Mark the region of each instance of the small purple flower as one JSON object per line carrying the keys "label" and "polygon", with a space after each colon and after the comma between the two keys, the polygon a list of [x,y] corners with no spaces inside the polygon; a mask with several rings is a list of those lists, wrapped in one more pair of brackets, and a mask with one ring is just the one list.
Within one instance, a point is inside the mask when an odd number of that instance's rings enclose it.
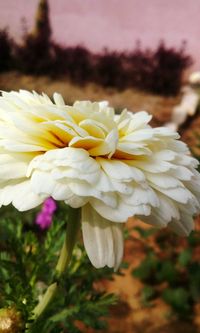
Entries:
{"label": "small purple flower", "polygon": [[57,206],[55,202],[52,198],[49,198],[44,201],[41,211],[37,214],[35,222],[42,230],[49,228],[52,222],[53,215],[55,211],[57,208]]}
{"label": "small purple flower", "polygon": [[36,219],[36,223],[41,229],[45,229],[49,228],[52,222],[52,215],[49,214],[42,211],[37,215]]}
{"label": "small purple flower", "polygon": [[57,206],[54,200],[51,197],[49,198],[44,201],[42,211],[49,212],[47,213],[53,214],[57,208]]}

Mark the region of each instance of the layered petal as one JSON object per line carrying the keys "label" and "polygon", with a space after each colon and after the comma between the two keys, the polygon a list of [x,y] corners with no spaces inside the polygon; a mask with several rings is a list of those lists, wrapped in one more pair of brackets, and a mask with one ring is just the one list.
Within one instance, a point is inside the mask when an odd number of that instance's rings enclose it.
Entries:
{"label": "layered petal", "polygon": [[103,218],[90,206],[92,205],[86,204],[82,209],[82,223],[83,239],[86,250],[89,258],[92,263],[96,268],[100,268],[105,266],[112,267],[116,270],[118,269],[122,259],[123,255],[123,226],[117,223],[111,222]]}
{"label": "layered petal", "polygon": [[[76,102],[71,106],[65,105],[63,98],[59,94],[55,93],[52,100],[45,94],[40,95],[22,90],[18,92],[3,92],[0,98],[0,206],[12,203],[18,210],[25,210],[33,208],[40,204],[48,197],[63,201],[68,205],[74,208],[82,207],[83,232],[84,242],[89,256],[96,267],[101,267],[105,265],[118,267],[122,254],[122,225],[130,216],[138,216],[148,223],[160,227],[164,227],[168,225],[181,234],[188,234],[193,226],[193,216],[200,212],[200,177],[197,171],[198,161],[191,156],[187,145],[179,140],[179,135],[168,128],[153,128],[148,124],[152,117],[147,112],[143,111],[134,114],[126,110],[119,115],[115,115],[114,109],[110,107],[107,102],[96,102],[92,103],[88,101]],[[98,248],[97,252],[92,251],[96,243]]]}

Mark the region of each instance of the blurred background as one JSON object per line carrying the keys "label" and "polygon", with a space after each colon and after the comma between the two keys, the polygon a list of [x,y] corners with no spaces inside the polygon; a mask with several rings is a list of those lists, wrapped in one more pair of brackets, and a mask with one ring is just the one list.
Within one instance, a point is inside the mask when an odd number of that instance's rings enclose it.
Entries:
{"label": "blurred background", "polygon": [[[76,100],[108,100],[118,113],[125,107],[133,112],[145,110],[153,114],[152,126],[169,126],[179,131],[183,139],[190,147],[193,154],[198,158],[200,142],[199,129],[200,122],[199,107],[200,79],[200,46],[199,42],[200,30],[199,18],[200,0],[122,0],[72,0],[27,0],[0,0],[0,90],[28,89],[47,93],[50,97],[55,91],[62,94],[67,104],[71,104]],[[131,219],[128,226],[125,254],[126,268],[122,269],[122,274],[115,277],[113,281],[101,280],[97,286],[119,295],[120,303],[110,309],[109,329],[101,332],[118,333],[188,333],[200,332],[200,229],[197,217],[195,232],[187,239],[178,238],[168,230],[160,231],[148,228],[140,221]]]}

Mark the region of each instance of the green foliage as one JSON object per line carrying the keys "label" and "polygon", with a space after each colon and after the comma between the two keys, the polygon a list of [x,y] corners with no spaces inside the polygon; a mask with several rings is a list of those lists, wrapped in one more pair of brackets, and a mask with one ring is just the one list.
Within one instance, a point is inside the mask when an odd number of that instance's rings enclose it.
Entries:
{"label": "green foliage", "polygon": [[192,250],[189,248],[187,248],[183,250],[179,255],[177,259],[179,265],[185,267],[187,267],[189,264],[192,258]]}
{"label": "green foliage", "polygon": [[[153,237],[153,233],[136,228],[142,241],[147,241],[144,248],[145,256],[141,263],[133,270],[132,274],[143,282],[144,286],[141,292],[141,300],[144,305],[150,306],[155,298],[162,298],[171,308],[172,314],[180,318],[188,319],[193,316],[195,304],[200,302],[200,264],[199,260],[200,248],[200,231],[194,231],[187,239],[178,237],[167,230],[157,231]],[[149,237],[151,237],[151,242],[149,241]]]}
{"label": "green foliage", "polygon": [[152,235],[156,233],[155,232],[158,230],[153,228],[149,229],[145,229],[141,227],[137,226],[133,229],[138,232],[142,239],[143,238],[145,239]]}
{"label": "green foliage", "polygon": [[146,257],[143,261],[141,265],[133,271],[133,275],[138,278],[139,278],[143,281],[149,280],[153,280],[158,269],[159,262],[154,253],[153,252],[149,252]]}
{"label": "green foliage", "polygon": [[187,316],[188,312],[189,310],[190,312],[190,296],[189,291],[182,287],[181,287],[174,289],[170,288],[166,288],[163,292],[162,296],[166,303],[170,304],[174,311],[181,314],[182,315]]}
{"label": "green foliage", "polygon": [[58,285],[58,290],[53,302],[48,307],[44,313],[36,322],[32,323],[32,311],[38,302],[38,298],[41,297],[49,284],[55,281],[55,268],[59,253],[64,239],[67,220],[67,207],[62,205],[55,216],[53,224],[50,229],[46,232],[40,230],[32,222],[36,212],[24,213],[22,214],[11,208],[6,208],[2,210],[0,228],[0,308],[6,308],[15,307],[21,314],[23,319],[26,324],[26,333],[61,333],[68,332],[75,333],[82,332],[81,327],[88,326],[97,329],[104,329],[106,325],[105,316],[108,314],[110,305],[116,302],[116,296],[98,290],[95,286],[96,282],[103,278],[111,279],[113,274],[112,270],[106,268],[101,270],[97,270],[91,265],[81,244],[77,244],[74,250],[71,262]]}
{"label": "green foliage", "polygon": [[151,306],[150,300],[151,301],[155,296],[155,292],[154,288],[149,286],[145,286],[142,290],[141,295],[141,300],[143,305],[147,307]]}

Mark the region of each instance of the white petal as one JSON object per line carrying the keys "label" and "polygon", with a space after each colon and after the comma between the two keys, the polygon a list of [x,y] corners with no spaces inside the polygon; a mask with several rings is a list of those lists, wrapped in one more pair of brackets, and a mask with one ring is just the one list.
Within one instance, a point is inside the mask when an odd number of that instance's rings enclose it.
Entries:
{"label": "white petal", "polygon": [[168,175],[169,174],[160,174],[146,173],[148,179],[152,184],[153,186],[154,184],[157,185],[159,187],[166,188],[164,189],[179,187],[183,187],[183,184],[177,179],[173,177]]}
{"label": "white petal", "polygon": [[165,172],[177,167],[174,166],[174,165],[166,161],[162,160],[156,160],[152,158],[150,158],[145,161],[136,160],[134,163],[136,167],[148,172],[155,173]]}
{"label": "white petal", "polygon": [[69,186],[68,182],[63,182],[55,181],[52,176],[51,173],[44,172],[37,170],[33,172],[31,179],[31,185],[34,192],[43,197],[48,197],[50,196],[56,200],[64,200],[66,204],[67,204],[73,208],[78,208],[84,205],[88,200],[87,195],[86,197],[82,197],[77,194],[73,193]]}
{"label": "white petal", "polygon": [[14,184],[11,183],[10,185],[6,186],[2,189],[0,189],[0,206],[3,205],[7,205],[11,203],[20,211],[25,211],[36,207],[42,203],[43,202],[45,198],[39,196],[32,191],[31,185],[29,180],[25,180],[20,183]]}
{"label": "white petal", "polygon": [[91,156],[95,156],[108,155],[109,158],[113,155],[116,149],[118,141],[118,133],[117,129],[113,129],[107,136],[103,143],[96,147],[89,150],[89,152]]}
{"label": "white petal", "polygon": [[137,180],[142,181],[144,180],[144,176],[142,172],[136,168],[128,165],[128,163],[125,163],[119,160],[100,158],[96,159],[103,169],[106,174],[111,178],[122,181],[128,181]]}
{"label": "white petal", "polygon": [[135,185],[137,184],[133,185],[133,191],[131,195],[123,196],[123,200],[128,204],[134,206],[145,204],[148,204],[154,207],[159,206],[159,200],[155,192],[151,187],[147,186],[145,186]]}
{"label": "white petal", "polygon": [[155,185],[154,186],[154,187],[157,191],[162,193],[166,195],[168,197],[180,203],[186,204],[189,200],[193,200],[194,198],[194,197],[190,191],[186,188],[181,187],[165,189],[159,187]]}
{"label": "white petal", "polygon": [[117,270],[121,262],[123,255],[123,234],[122,225],[117,223],[111,222],[103,218],[89,205],[85,205],[82,209],[82,227],[84,244],[88,255],[90,260],[95,267],[98,268],[105,267],[103,266],[113,267]]}
{"label": "white petal", "polygon": [[55,100],[56,105],[60,106],[64,106],[65,104],[63,97],[62,98],[61,94],[55,93],[53,95],[54,102]]}
{"label": "white petal", "polygon": [[186,180],[186,181],[191,179],[193,175],[193,172],[192,172],[187,168],[183,166],[179,165],[169,171],[169,174],[177,178],[178,179],[182,180]]}
{"label": "white petal", "polygon": [[172,220],[169,224],[169,228],[171,229],[179,235],[182,236],[188,236],[190,233],[194,228],[194,222],[192,217],[188,215],[184,215],[180,220]]}
{"label": "white petal", "polygon": [[119,195],[118,198],[118,203],[116,207],[109,206],[107,203],[94,198],[90,198],[89,202],[90,202],[94,209],[103,217],[108,220],[122,223],[126,222],[128,218],[140,214],[149,215],[151,210],[149,205],[143,205],[145,204],[135,206],[133,205],[127,204],[125,200],[123,201],[120,197]]}
{"label": "white petal", "polygon": [[133,131],[137,130],[141,128],[144,128],[149,122],[152,118],[152,115],[151,115],[144,111],[140,111],[132,115],[130,124],[128,128],[128,133],[132,132]]}
{"label": "white petal", "polygon": [[51,175],[51,173],[44,172],[39,170],[37,170],[33,172],[30,182],[31,182],[32,189],[35,190],[33,191],[39,195],[42,195],[51,196],[53,192],[56,185],[56,183],[53,179]]}
{"label": "white petal", "polygon": [[71,207],[74,208],[79,208],[83,206],[88,203],[88,198],[86,197],[80,197],[76,195],[75,196],[72,192],[72,196],[67,198],[67,200],[65,200],[65,203]]}
{"label": "white petal", "polygon": [[28,162],[25,160],[23,160],[23,156],[19,156],[19,158],[15,158],[17,157],[13,154],[13,155],[4,154],[0,154],[0,179],[4,180],[2,181],[13,179],[21,178],[25,177],[27,170],[28,166]]}
{"label": "white petal", "polygon": [[80,172],[80,171],[75,169],[69,168],[56,168],[53,170],[52,171],[51,175],[54,179],[59,180],[65,180],[66,182],[72,180],[70,179],[83,180],[91,184],[91,185],[96,183],[98,181],[99,177],[99,173],[95,172],[89,174],[89,173]]}
{"label": "white petal", "polygon": [[136,142],[145,141],[150,139],[153,138],[154,133],[152,128],[147,128],[149,129],[143,129],[135,131],[123,137],[120,141],[121,142],[126,141],[130,141],[134,143]]}
{"label": "white petal", "polygon": [[96,188],[93,186],[89,185],[86,183],[81,181],[75,182],[70,181],[69,186],[72,192],[78,196],[86,197],[90,198],[96,198],[100,200],[104,203],[105,203],[114,209],[117,207],[117,196],[115,192],[105,193],[100,191]]}

